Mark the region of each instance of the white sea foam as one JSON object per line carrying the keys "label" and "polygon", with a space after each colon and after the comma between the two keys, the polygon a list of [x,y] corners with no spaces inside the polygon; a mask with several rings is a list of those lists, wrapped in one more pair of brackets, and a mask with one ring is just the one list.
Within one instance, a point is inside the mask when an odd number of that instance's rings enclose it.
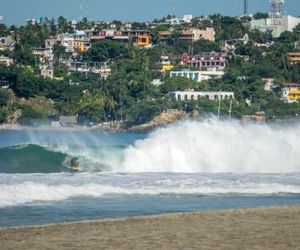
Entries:
{"label": "white sea foam", "polygon": [[258,175],[254,176],[245,175],[241,176],[231,175],[221,175],[212,174],[208,175],[194,174],[136,174],[132,175],[112,174],[90,174],[86,173],[77,175],[59,174],[53,174],[7,175],[0,175],[0,207],[14,206],[28,203],[60,201],[76,197],[111,197],[129,195],[149,195],[153,196],[162,195],[248,195],[266,195],[282,193],[296,194],[300,194],[299,176],[268,176],[270,175],[262,176]]}
{"label": "white sea foam", "polygon": [[168,127],[159,129],[153,133],[145,140],[138,141],[132,146],[126,150],[123,164],[119,170],[126,172],[204,172],[215,173],[224,172],[267,173],[300,172],[300,141],[298,137],[300,133],[300,126],[276,126],[252,124],[242,124],[236,121],[219,121],[212,119],[201,122],[185,122]]}
{"label": "white sea foam", "polygon": [[105,169],[116,172],[156,172],[217,173],[225,172],[240,173],[273,173],[300,172],[300,141],[297,136],[300,132],[300,125],[281,126],[252,124],[243,124],[237,121],[220,121],[216,119],[211,119],[200,122],[189,121],[158,129],[145,139],[137,141],[133,146],[129,146],[128,149],[98,146],[103,142],[103,138],[89,133],[79,136],[75,133],[67,133],[63,136],[51,136],[51,140],[45,140],[43,134],[30,133],[31,143],[37,144],[52,150],[62,152],[71,156],[80,157],[81,171],[96,171]]}

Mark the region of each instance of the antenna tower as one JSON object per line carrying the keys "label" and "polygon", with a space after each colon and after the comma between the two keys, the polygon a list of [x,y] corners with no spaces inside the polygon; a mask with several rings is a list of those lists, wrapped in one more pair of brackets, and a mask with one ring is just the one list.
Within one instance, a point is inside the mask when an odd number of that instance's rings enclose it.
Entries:
{"label": "antenna tower", "polygon": [[177,16],[175,14],[176,10],[176,6],[175,1],[176,0],[172,1],[171,14],[173,16]]}
{"label": "antenna tower", "polygon": [[283,7],[285,1],[283,0],[269,0],[270,10],[270,17],[273,18],[282,17]]}
{"label": "antenna tower", "polygon": [[248,16],[248,0],[244,0],[244,16]]}

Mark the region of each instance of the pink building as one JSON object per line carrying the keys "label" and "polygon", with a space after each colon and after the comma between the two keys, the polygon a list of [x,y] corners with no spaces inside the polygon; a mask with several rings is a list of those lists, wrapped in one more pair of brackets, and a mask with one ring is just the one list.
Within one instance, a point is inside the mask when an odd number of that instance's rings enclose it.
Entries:
{"label": "pink building", "polygon": [[209,53],[205,53],[197,55],[192,55],[184,54],[182,58],[182,64],[187,65],[187,66],[202,69],[207,69],[214,68],[218,70],[222,70],[226,67],[227,63],[226,58],[220,53],[211,52]]}

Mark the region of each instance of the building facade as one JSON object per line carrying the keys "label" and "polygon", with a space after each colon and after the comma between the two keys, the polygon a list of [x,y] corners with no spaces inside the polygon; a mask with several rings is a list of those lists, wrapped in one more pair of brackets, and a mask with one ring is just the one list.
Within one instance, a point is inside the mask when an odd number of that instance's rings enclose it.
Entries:
{"label": "building facade", "polygon": [[53,79],[54,77],[54,72],[53,68],[49,67],[45,65],[44,65],[40,67],[40,73],[42,77],[47,78]]}
{"label": "building facade", "polygon": [[283,100],[287,101],[288,103],[292,103],[300,101],[300,89],[296,87],[287,87],[283,89],[282,96]]}
{"label": "building facade", "polygon": [[[201,39],[212,41],[215,41],[215,30],[212,28],[207,28],[204,30],[193,28],[185,30],[184,30],[180,32],[178,39],[178,40],[182,41],[193,42],[197,41]],[[173,39],[173,35],[171,31],[161,31],[163,32],[159,32],[160,41],[163,42],[168,42],[172,40]]]}
{"label": "building facade", "polygon": [[159,64],[162,72],[170,71],[174,67],[171,63],[170,57],[168,56],[161,56],[160,60],[158,64]]}
{"label": "building facade", "polygon": [[15,39],[11,36],[7,36],[5,37],[0,37],[0,51],[4,50],[8,50],[13,51],[14,49],[14,47],[16,43]]}
{"label": "building facade", "polygon": [[300,64],[300,52],[290,52],[292,53],[288,53],[288,59],[291,64]]}
{"label": "building facade", "polygon": [[0,56],[0,64],[5,64],[6,66],[10,66],[14,64],[14,62],[12,58],[6,57],[4,56]]}
{"label": "building facade", "polygon": [[170,77],[181,77],[186,78],[199,82],[211,79],[212,78],[221,78],[224,74],[224,72],[220,71],[213,70],[203,71],[195,71],[187,70],[184,70],[180,71],[170,71]]}
{"label": "building facade", "polygon": [[261,31],[262,32],[271,32],[273,36],[273,37],[278,38],[283,32],[288,31],[292,32],[295,27],[299,24],[300,24],[300,18],[286,15],[285,16],[281,16],[270,18],[254,20],[251,21],[251,29],[257,29]]}
{"label": "building facade", "polygon": [[227,100],[234,99],[234,92],[227,92],[219,91],[221,92],[202,91],[198,91],[188,90],[186,91],[178,91],[172,92],[169,94],[171,98],[172,98],[178,101],[186,101],[199,100],[202,98],[206,98],[213,101],[216,100]]}
{"label": "building facade", "polygon": [[73,37],[69,35],[61,35],[63,36],[59,37],[59,40],[61,44],[65,49],[65,52],[68,53],[74,53],[75,49],[74,41],[75,43],[75,41]]}
{"label": "building facade", "polygon": [[214,69],[221,70],[225,69],[227,65],[227,61],[225,57],[220,53],[210,52],[211,53],[207,53],[196,55],[192,55],[184,54],[182,58],[182,64],[191,67],[202,69]]}

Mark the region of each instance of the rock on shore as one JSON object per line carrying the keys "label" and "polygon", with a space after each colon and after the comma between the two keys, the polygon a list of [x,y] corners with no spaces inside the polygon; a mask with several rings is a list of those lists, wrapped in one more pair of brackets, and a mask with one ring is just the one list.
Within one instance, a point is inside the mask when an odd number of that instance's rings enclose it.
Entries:
{"label": "rock on shore", "polygon": [[153,129],[154,128],[165,125],[170,124],[183,119],[188,118],[188,116],[186,112],[179,110],[175,110],[168,110],[162,113],[156,117],[151,121],[147,123],[129,128],[128,131],[137,132],[141,132]]}

